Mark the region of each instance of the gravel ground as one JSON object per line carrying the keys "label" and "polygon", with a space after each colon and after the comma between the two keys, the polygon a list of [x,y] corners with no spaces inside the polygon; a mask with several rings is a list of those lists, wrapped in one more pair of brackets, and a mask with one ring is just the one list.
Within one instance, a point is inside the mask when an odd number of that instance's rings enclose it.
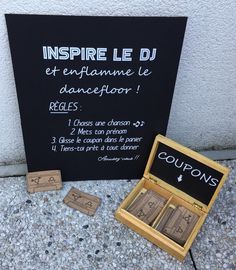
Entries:
{"label": "gravel ground", "polygon": [[[125,196],[130,192],[138,180],[65,182],[62,190],[31,194],[26,193],[25,177],[0,178],[0,269],[33,270],[65,270],[94,270],[98,269],[157,270],[168,269],[172,270],[217,269],[236,269],[236,238],[234,224],[236,222],[235,217],[236,187],[235,189],[236,161],[224,161],[223,164],[232,168],[231,173],[199,234],[192,247],[192,251],[195,268],[189,253],[183,264],[114,219],[114,212]],[[102,199],[102,203],[94,217],[90,217],[72,209],[63,204],[62,200],[72,186],[98,196]]]}
{"label": "gravel ground", "polygon": [[230,270],[236,270],[236,230],[235,226],[236,220],[236,209],[235,211],[236,203],[236,160],[233,161],[224,161],[220,163],[232,169],[231,170],[230,177],[226,181],[209,214],[192,247],[193,256],[198,270],[202,270],[209,269],[213,270],[217,269],[221,270],[225,269]]}

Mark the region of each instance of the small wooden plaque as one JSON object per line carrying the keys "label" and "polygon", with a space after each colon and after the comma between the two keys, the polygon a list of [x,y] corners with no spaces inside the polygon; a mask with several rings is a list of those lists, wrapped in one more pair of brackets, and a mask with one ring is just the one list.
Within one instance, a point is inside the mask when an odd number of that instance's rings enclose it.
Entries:
{"label": "small wooden plaque", "polygon": [[62,185],[61,174],[60,170],[49,170],[47,171],[43,171],[31,172],[26,175],[27,185],[27,191],[31,193],[38,192],[48,191],[53,190],[57,190],[62,188]]}
{"label": "small wooden plaque", "polygon": [[70,207],[80,211],[81,212],[91,216],[94,215],[101,202],[101,199],[93,195],[88,194],[81,191],[73,187],[71,189],[65,197],[63,201],[66,204]]}

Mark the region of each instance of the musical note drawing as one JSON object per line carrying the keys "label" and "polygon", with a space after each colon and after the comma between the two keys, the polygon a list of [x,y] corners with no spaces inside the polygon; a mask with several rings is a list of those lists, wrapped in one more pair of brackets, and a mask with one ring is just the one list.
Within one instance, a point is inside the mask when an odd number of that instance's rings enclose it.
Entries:
{"label": "musical note drawing", "polygon": [[141,127],[146,123],[143,121],[137,121],[133,123],[133,126],[137,127],[135,128]]}
{"label": "musical note drawing", "polygon": [[87,201],[89,202],[85,203],[85,205],[91,208],[92,208],[93,205],[91,201]]}
{"label": "musical note drawing", "polygon": [[37,183],[35,184],[39,184],[39,181],[41,177],[35,177],[37,178],[33,178],[32,177],[31,182]]}
{"label": "musical note drawing", "polygon": [[189,224],[191,219],[191,215],[189,215],[182,218],[188,223],[186,224]]}
{"label": "musical note drawing", "polygon": [[148,202],[149,209],[150,208],[152,208],[154,204],[154,202]]}
{"label": "musical note drawing", "polygon": [[73,193],[72,195],[75,202],[76,201],[80,198],[81,198],[81,196],[77,194]]}
{"label": "musical note drawing", "polygon": [[146,215],[143,210],[144,209],[140,209],[140,210],[137,215],[137,217],[142,218],[140,217],[145,217]]}
{"label": "musical note drawing", "polygon": [[48,180],[49,183],[55,183],[56,181],[54,177],[50,177]]}
{"label": "musical note drawing", "polygon": [[183,229],[179,226],[176,230],[176,232],[183,233]]}

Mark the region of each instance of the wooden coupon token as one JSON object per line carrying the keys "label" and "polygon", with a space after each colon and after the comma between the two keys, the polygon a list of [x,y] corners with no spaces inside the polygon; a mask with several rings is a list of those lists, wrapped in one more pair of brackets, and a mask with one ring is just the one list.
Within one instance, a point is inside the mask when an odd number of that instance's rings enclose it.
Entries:
{"label": "wooden coupon token", "polygon": [[150,199],[152,195],[151,190],[144,190],[146,191],[141,191],[140,193],[128,209],[128,211],[134,215],[137,215],[137,213],[140,209],[148,200],[149,199]]}
{"label": "wooden coupon token", "polygon": [[144,194],[144,192],[145,194],[147,190],[146,189],[142,189],[139,193],[134,199],[129,206],[128,205],[127,211],[132,212],[133,212],[135,208],[139,205],[140,201],[142,198]]}
{"label": "wooden coupon token", "polygon": [[166,201],[167,200],[152,190],[147,190],[144,194],[140,194],[140,198],[137,198],[137,199],[128,211],[135,216],[144,222],[148,224],[150,224],[156,217],[159,213],[163,207]]}
{"label": "wooden coupon token", "polygon": [[27,191],[31,193],[38,192],[46,191],[55,190],[61,189],[62,187],[61,173],[60,170],[50,170],[46,171],[40,171],[27,173],[26,177],[27,185]]}
{"label": "wooden coupon token", "polygon": [[182,206],[177,206],[170,218],[168,220],[163,228],[162,233],[164,234],[176,242],[181,245],[184,245],[198,220],[199,216],[186,208]]}
{"label": "wooden coupon token", "polygon": [[88,194],[79,190],[79,189],[72,187],[71,189],[65,197],[63,201],[66,204],[72,208],[73,208],[80,211],[81,212],[91,216],[94,215],[101,202],[101,199],[96,196]]}
{"label": "wooden coupon token", "polygon": [[156,228],[158,231],[162,231],[167,222],[173,213],[175,209],[175,207],[171,206],[169,206],[166,210],[161,218],[161,219],[159,223]]}

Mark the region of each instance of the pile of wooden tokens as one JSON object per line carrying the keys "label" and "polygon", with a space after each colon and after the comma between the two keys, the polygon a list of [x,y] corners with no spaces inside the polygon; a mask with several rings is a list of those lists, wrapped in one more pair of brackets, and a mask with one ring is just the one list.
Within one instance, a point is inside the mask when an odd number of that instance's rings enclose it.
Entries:
{"label": "pile of wooden tokens", "polygon": [[[153,190],[143,190],[128,207],[127,211],[133,215],[147,224],[153,227],[177,243],[183,246],[186,242],[192,231],[199,217],[194,213],[188,209],[183,206],[179,205],[176,206],[171,204],[165,209],[162,215],[161,212],[166,203],[168,201]],[[157,226],[155,220],[158,218],[159,222],[158,221]],[[160,214],[161,216],[159,220],[158,216]]]}
{"label": "pile of wooden tokens", "polygon": [[148,224],[151,224],[156,217],[164,206],[166,202],[166,199],[162,197],[158,194],[151,190],[149,190],[145,192],[141,192],[137,199],[131,204],[127,210],[132,214],[144,222]]}
{"label": "pile of wooden tokens", "polygon": [[172,205],[168,207],[168,208],[165,212],[161,220],[161,221],[157,227],[157,230],[161,232],[179,244],[183,246],[187,240],[193,229],[199,217],[196,214],[184,207],[179,205],[175,207],[176,206]]}
{"label": "pile of wooden tokens", "polygon": [[[48,170],[50,171],[45,171],[31,172],[26,175],[27,187],[27,191],[31,193],[37,192],[41,192],[53,190],[58,190],[63,187],[62,182],[61,174],[60,170]],[[93,195],[88,194],[77,189],[73,187],[68,193],[63,200],[65,204],[90,216],[94,215],[101,202],[101,199]]]}

